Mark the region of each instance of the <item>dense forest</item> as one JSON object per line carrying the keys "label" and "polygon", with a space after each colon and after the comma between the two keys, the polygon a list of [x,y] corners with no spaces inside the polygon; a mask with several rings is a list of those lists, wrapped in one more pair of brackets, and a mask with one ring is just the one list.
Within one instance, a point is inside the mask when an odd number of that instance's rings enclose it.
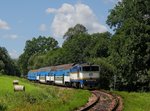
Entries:
{"label": "dense forest", "polygon": [[[61,48],[58,46],[58,42],[52,37],[47,37],[43,36],[35,37],[31,40],[26,41],[24,52],[19,58],[17,62],[10,59],[10,58],[5,48],[0,47],[0,58],[3,60],[0,60],[0,71],[8,74],[19,75],[19,70],[22,75],[26,75],[29,70],[47,66],[70,63],[87,63],[96,64],[100,65],[101,70],[100,73],[100,88],[108,89],[112,89],[134,91],[150,91],[150,0],[122,0],[122,2],[118,2],[118,4],[111,10],[106,22],[114,31],[114,35],[108,32],[100,33],[89,34],[87,28],[81,24],[78,24],[73,27],[69,28],[67,32],[63,35],[64,41]],[[18,71],[17,65],[20,66]]]}

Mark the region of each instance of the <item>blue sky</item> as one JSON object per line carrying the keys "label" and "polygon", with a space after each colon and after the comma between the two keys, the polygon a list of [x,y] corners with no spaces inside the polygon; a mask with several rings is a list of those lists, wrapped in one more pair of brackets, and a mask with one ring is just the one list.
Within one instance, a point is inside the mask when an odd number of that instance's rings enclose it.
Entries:
{"label": "blue sky", "polygon": [[1,0],[0,7],[0,46],[5,47],[8,51],[12,58],[17,58],[22,52],[23,54],[23,48],[24,50],[26,40],[30,40],[34,37],[38,37],[40,35],[45,36],[49,36],[54,37],[57,41],[58,39],[60,46],[63,42],[62,36],[68,28],[73,26],[78,23],[82,24],[87,27],[89,33],[99,32],[112,31],[106,24],[105,22],[109,13],[109,10],[113,8],[118,1],[116,0]]}

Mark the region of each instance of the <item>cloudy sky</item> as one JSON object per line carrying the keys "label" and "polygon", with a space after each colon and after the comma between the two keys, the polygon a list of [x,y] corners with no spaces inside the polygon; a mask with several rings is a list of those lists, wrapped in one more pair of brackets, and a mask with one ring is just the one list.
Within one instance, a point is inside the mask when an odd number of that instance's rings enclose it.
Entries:
{"label": "cloudy sky", "polygon": [[108,31],[112,32],[112,30],[107,26],[105,22],[109,13],[109,10],[113,8],[118,1],[119,0],[1,0],[0,7],[0,46],[6,48],[12,58],[17,58],[23,51],[25,44],[26,40],[30,40],[34,37],[38,37],[40,35],[45,36],[49,36],[53,37],[58,41],[60,45],[64,42],[62,37],[69,27],[72,27],[78,23],[82,24],[87,27],[89,33],[102,32]]}

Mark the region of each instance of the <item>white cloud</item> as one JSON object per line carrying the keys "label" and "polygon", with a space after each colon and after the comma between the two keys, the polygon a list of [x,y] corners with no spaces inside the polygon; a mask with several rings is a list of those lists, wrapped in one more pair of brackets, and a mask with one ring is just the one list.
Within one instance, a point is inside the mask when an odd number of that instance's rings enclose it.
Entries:
{"label": "white cloud", "polygon": [[107,30],[106,26],[100,24],[97,18],[90,7],[87,5],[79,3],[74,5],[69,4],[65,3],[59,8],[58,9],[50,8],[49,8],[45,11],[48,13],[54,13],[55,15],[51,26],[53,33],[55,37],[62,37],[64,34],[68,29],[69,28],[75,26],[77,24],[81,24],[85,26],[88,30],[89,33],[103,32],[107,31]]}
{"label": "white cloud", "polygon": [[39,30],[44,32],[45,30],[46,32],[46,25],[45,24],[41,24],[39,28]]}
{"label": "white cloud", "polygon": [[67,13],[75,11],[74,10],[74,6],[70,5],[71,4],[64,3],[61,8],[57,9],[53,8],[50,8],[46,9],[46,13]]}
{"label": "white cloud", "polygon": [[10,28],[7,22],[4,21],[0,19],[0,29],[2,29],[9,30]]}
{"label": "white cloud", "polygon": [[11,58],[16,59],[19,57],[19,53],[15,50],[14,49],[10,51],[9,54],[11,57]]}
{"label": "white cloud", "polygon": [[19,36],[15,34],[11,34],[9,35],[4,35],[3,38],[8,39],[13,39],[14,40],[19,38]]}
{"label": "white cloud", "polygon": [[57,11],[56,9],[52,8],[48,8],[47,10],[46,8],[46,13],[53,13]]}

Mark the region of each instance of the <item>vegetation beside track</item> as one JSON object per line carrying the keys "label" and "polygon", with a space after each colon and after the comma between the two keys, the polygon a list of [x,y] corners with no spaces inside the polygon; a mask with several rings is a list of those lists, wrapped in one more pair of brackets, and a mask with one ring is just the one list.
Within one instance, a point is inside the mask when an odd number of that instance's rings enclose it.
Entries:
{"label": "vegetation beside track", "polygon": [[[6,111],[4,110],[11,111],[31,111],[35,110],[38,111],[48,111],[46,110],[53,111],[69,111],[77,108],[85,104],[90,96],[91,95],[89,91],[86,90],[70,89],[55,87],[56,86],[43,85],[35,83],[29,82],[28,80],[10,76],[0,76],[0,111]],[[15,92],[14,93],[12,81],[15,79],[19,80],[19,84],[24,85],[25,87],[25,92]]]}
{"label": "vegetation beside track", "polygon": [[115,93],[121,96],[123,99],[124,106],[123,111],[150,111],[150,101],[149,103],[150,97],[150,93],[146,93],[142,92],[140,93],[136,92],[132,92],[128,93],[130,92],[126,92],[125,92],[116,91],[112,93]]}

